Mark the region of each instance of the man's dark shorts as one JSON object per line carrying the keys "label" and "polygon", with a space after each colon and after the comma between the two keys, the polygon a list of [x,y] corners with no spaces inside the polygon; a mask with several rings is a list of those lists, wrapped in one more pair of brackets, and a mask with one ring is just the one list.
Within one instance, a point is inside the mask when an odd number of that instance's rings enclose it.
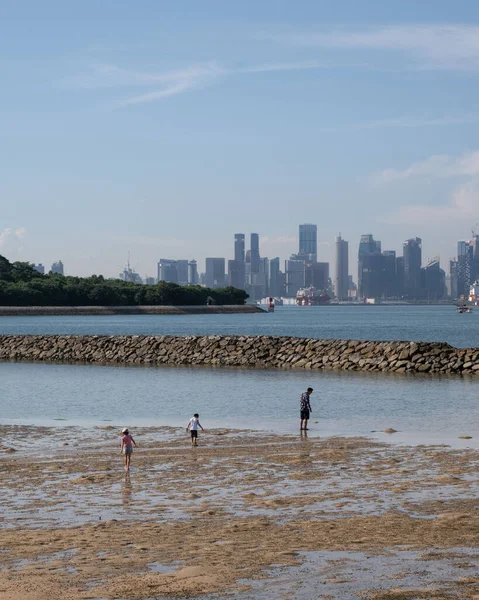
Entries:
{"label": "man's dark shorts", "polygon": [[198,436],[198,431],[196,430],[191,430],[191,438],[197,438]]}
{"label": "man's dark shorts", "polygon": [[308,410],[301,410],[300,412],[300,416],[301,420],[309,420],[310,416],[310,411]]}

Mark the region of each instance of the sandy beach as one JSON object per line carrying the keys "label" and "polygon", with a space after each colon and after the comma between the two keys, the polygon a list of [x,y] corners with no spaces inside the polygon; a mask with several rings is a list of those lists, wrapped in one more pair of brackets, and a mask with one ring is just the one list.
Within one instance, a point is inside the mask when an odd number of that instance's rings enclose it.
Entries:
{"label": "sandy beach", "polygon": [[140,447],[134,452],[130,476],[125,476],[119,451],[119,424],[106,424],[96,428],[62,427],[1,426],[0,471],[3,486],[0,498],[0,598],[5,600],[68,599],[236,598],[241,599],[363,598],[401,600],[455,598],[479,600],[479,555],[478,450],[438,446],[400,446],[370,439],[285,436],[248,431],[212,430],[200,436],[198,448],[191,448],[183,428],[152,427],[132,430]]}

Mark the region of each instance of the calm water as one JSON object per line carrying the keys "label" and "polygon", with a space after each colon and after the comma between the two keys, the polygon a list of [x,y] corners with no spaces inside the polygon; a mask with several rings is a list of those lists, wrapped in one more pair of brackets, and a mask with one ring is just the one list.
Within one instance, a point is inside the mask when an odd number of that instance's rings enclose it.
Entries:
{"label": "calm water", "polygon": [[328,307],[278,307],[274,314],[192,315],[93,316],[89,317],[78,316],[0,317],[0,334],[93,334],[132,335],[137,334],[160,335],[244,334],[292,336],[324,338],[386,340],[444,341],[458,347],[479,346],[479,309],[470,314],[456,314],[454,306],[332,306]]}
{"label": "calm water", "polygon": [[[382,439],[418,443],[450,443],[460,447],[478,446],[479,428],[479,378],[458,378],[338,372],[309,373],[289,371],[197,368],[162,368],[0,363],[1,423],[73,425],[78,424],[104,425],[111,422],[117,425],[165,425],[184,426],[193,412],[199,411],[204,427],[229,427],[297,433],[299,396],[308,384],[315,389],[312,399],[313,410],[310,435],[371,435],[372,430],[379,431],[389,427],[399,430],[394,436],[375,434]],[[473,436],[472,440],[463,441],[456,438],[465,434]]]}

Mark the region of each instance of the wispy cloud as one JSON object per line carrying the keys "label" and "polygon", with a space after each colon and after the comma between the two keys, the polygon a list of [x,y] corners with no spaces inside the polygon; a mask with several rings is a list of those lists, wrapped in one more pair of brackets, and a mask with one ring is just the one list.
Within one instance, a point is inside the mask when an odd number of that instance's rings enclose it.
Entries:
{"label": "wispy cloud", "polygon": [[12,241],[16,242],[21,241],[25,237],[26,231],[25,227],[21,227],[16,229],[9,228],[5,228],[0,231],[0,249],[4,248],[7,244]]}
{"label": "wispy cloud", "polygon": [[377,221],[390,224],[405,224],[416,225],[421,224],[427,226],[437,226],[448,222],[461,221],[470,224],[475,222],[479,213],[479,182],[474,181],[458,186],[454,191],[449,201],[446,205],[436,206],[416,204],[418,205],[408,205],[400,208],[389,215],[378,217]]}
{"label": "wispy cloud", "polygon": [[180,69],[159,73],[130,70],[111,64],[101,64],[93,65],[83,73],[66,79],[66,83],[75,87],[88,90],[109,89],[127,89],[136,90],[150,88],[149,92],[137,93],[117,102],[116,107],[125,107],[136,104],[154,102],[198,88],[204,87],[223,77],[243,74],[250,75],[289,71],[312,70],[342,68],[368,68],[367,63],[334,63],[330,61],[306,60],[306,61],[254,64],[228,68],[215,61],[201,64],[196,64]]}
{"label": "wispy cloud", "polygon": [[475,151],[456,157],[448,155],[433,155],[425,160],[414,163],[405,169],[401,170],[399,169],[389,168],[373,175],[372,180],[377,183],[388,183],[400,180],[415,178],[437,179],[463,176],[468,177],[479,176],[479,151]]}
{"label": "wispy cloud", "polygon": [[429,68],[479,69],[479,26],[463,24],[417,24],[415,25],[400,25],[373,27],[360,30],[340,28],[332,30],[321,29],[316,31],[290,32],[267,35],[271,38],[298,46],[350,50],[375,50],[396,52],[401,53]]}
{"label": "wispy cloud", "polygon": [[464,220],[469,222],[473,219],[477,220],[479,213],[479,150],[458,156],[442,155],[433,155],[425,160],[414,163],[405,169],[387,169],[373,176],[373,181],[382,184],[392,184],[407,181],[415,182],[425,180],[433,182],[448,179],[461,181],[453,190],[447,202],[442,204],[425,204],[420,202],[403,206],[389,215],[378,217],[378,221],[395,224],[401,223],[414,224],[435,225],[450,221]]}
{"label": "wispy cloud", "polygon": [[134,104],[153,102],[188,91],[207,84],[226,72],[218,63],[212,61],[207,63],[194,65],[182,69],[167,71],[163,73],[151,73],[124,69],[115,65],[107,64],[94,65],[85,73],[69,78],[66,82],[77,87],[88,89],[125,88],[137,89],[148,87],[154,89],[145,93],[138,93],[122,100],[117,103],[117,107],[124,107]]}

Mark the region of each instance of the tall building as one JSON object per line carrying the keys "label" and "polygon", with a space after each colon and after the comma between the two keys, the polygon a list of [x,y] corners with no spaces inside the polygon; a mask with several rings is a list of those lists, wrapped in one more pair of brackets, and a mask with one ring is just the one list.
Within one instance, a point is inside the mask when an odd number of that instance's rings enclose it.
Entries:
{"label": "tall building", "polygon": [[178,283],[178,274],[176,265],[177,261],[176,260],[168,259],[161,258],[157,265],[157,278],[159,282],[161,281],[169,283]]}
{"label": "tall building", "polygon": [[419,299],[422,295],[423,297],[421,275],[422,253],[422,240],[419,238],[412,238],[403,243],[404,269],[404,279],[405,293],[408,299],[411,300]]}
{"label": "tall building", "polygon": [[405,294],[405,277],[404,256],[396,256],[396,276],[397,280],[396,285],[397,297],[402,299]]}
{"label": "tall building", "polygon": [[54,274],[64,275],[64,266],[61,260],[57,261],[59,262],[55,262],[52,264],[51,271]]}
{"label": "tall building", "polygon": [[269,280],[268,284],[269,290],[269,295],[273,297],[278,298],[282,295],[283,291],[281,285],[280,260],[279,256],[269,260]]}
{"label": "tall building", "polygon": [[468,295],[470,287],[473,282],[474,276],[473,272],[474,256],[474,245],[469,241],[459,241],[458,244],[457,269],[458,297]]}
{"label": "tall building", "polygon": [[198,275],[197,267],[197,263],[195,259],[188,261],[188,284],[191,285],[197,285],[199,280]]}
{"label": "tall building", "polygon": [[440,268],[439,258],[434,258],[428,262],[428,263],[422,270],[422,278],[423,298],[429,302],[435,302],[442,299],[446,294],[446,276],[444,270]]}
{"label": "tall building", "polygon": [[309,256],[307,262],[317,262],[317,225],[313,224],[299,224],[299,255]]}
{"label": "tall building", "polygon": [[177,283],[181,285],[187,285],[188,281],[188,260],[176,260],[177,279]]}
{"label": "tall building", "polygon": [[225,258],[206,258],[205,281],[206,287],[213,288],[221,288],[225,287]]}
{"label": "tall building", "polygon": [[348,246],[348,242],[342,239],[340,235],[335,239],[335,262],[334,285],[335,295],[339,301],[348,299],[349,281]]}
{"label": "tall building", "polygon": [[236,233],[234,237],[234,260],[240,262],[245,262],[245,234],[241,233]]}
{"label": "tall building", "polygon": [[296,260],[285,260],[285,292],[287,297],[295,297],[299,289],[305,287],[305,262]]}
{"label": "tall building", "polygon": [[323,262],[316,262],[314,263],[305,265],[305,287],[315,287],[316,289],[327,293],[329,286],[329,263]]}
{"label": "tall building", "polygon": [[391,250],[386,250],[382,252],[382,276],[383,298],[398,298],[399,296],[396,252]]}
{"label": "tall building", "polygon": [[240,289],[244,289],[245,285],[244,270],[244,262],[236,260],[228,260],[228,286],[234,287]]}
{"label": "tall building", "polygon": [[43,275],[44,273],[45,275],[45,269],[44,265],[40,263],[41,264],[33,265],[33,269]]}
{"label": "tall building", "polygon": [[259,234],[255,233],[251,233],[250,240],[250,253],[251,273],[258,273],[260,269],[260,263],[259,240]]}
{"label": "tall building", "polygon": [[381,269],[381,242],[374,239],[373,235],[369,234],[361,235],[358,253],[358,294],[360,298],[376,298],[381,296],[381,290],[379,281]]}
{"label": "tall building", "polygon": [[239,289],[245,289],[246,278],[245,259],[245,234],[241,233],[236,233],[234,237],[234,261],[228,261],[228,284]]}

